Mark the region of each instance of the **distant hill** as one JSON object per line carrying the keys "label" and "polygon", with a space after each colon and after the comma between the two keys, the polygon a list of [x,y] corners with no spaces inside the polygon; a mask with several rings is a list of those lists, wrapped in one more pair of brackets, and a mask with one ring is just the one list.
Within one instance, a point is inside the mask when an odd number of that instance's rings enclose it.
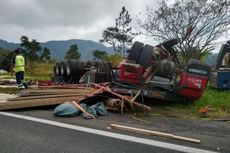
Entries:
{"label": "distant hill", "polygon": [[9,50],[13,50],[19,47],[20,45],[21,44],[11,43],[13,42],[8,42],[4,40],[0,39],[0,48],[6,49]]}
{"label": "distant hill", "polygon": [[[49,48],[51,52],[51,56],[53,59],[62,60],[64,59],[64,55],[71,45],[76,43],[78,46],[81,53],[81,59],[84,60],[90,60],[93,58],[92,53],[95,50],[107,51],[109,54],[113,53],[113,49],[111,47],[107,47],[102,44],[90,40],[72,39],[71,40],[55,41],[50,41],[42,43],[40,43],[43,48],[45,47]],[[19,44],[10,42],[0,39],[0,48],[3,48],[9,50],[13,50],[19,47],[21,45]],[[205,63],[211,66],[215,65],[217,54],[214,53],[214,54],[209,55],[205,61]]]}
{"label": "distant hill", "polygon": [[[113,49],[111,47],[107,47],[102,44],[90,40],[72,39],[71,40],[55,41],[50,41],[42,43],[40,43],[43,48],[46,47],[50,50],[51,54],[51,56],[53,59],[62,60],[64,59],[64,55],[71,45],[76,43],[78,46],[79,50],[81,54],[81,59],[84,60],[89,60],[93,58],[92,53],[95,50],[107,51],[109,54],[113,53]],[[0,47],[9,50],[13,50],[19,47],[21,45],[19,44],[10,42],[0,39]]]}

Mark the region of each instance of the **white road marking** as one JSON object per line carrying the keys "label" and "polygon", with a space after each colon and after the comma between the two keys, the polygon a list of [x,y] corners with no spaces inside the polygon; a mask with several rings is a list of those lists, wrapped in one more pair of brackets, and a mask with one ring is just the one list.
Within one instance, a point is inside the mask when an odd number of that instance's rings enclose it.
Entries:
{"label": "white road marking", "polygon": [[195,148],[184,146],[159,141],[141,138],[116,133],[100,130],[89,128],[79,126],[63,123],[58,122],[49,120],[32,117],[21,115],[10,113],[4,112],[0,112],[0,115],[2,115],[17,118],[45,124],[61,127],[73,130],[89,133],[104,136],[114,138],[127,141],[138,143],[142,144],[149,145],[156,147],[164,148],[166,149],[178,151],[188,153],[217,153],[212,151]]}

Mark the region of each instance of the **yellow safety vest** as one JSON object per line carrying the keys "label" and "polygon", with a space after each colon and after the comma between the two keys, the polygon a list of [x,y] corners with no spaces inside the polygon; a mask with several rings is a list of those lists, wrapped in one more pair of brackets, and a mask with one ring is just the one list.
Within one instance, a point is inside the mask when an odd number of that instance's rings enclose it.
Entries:
{"label": "yellow safety vest", "polygon": [[25,71],[25,61],[23,56],[21,55],[17,55],[15,59],[15,73],[16,73],[20,71]]}

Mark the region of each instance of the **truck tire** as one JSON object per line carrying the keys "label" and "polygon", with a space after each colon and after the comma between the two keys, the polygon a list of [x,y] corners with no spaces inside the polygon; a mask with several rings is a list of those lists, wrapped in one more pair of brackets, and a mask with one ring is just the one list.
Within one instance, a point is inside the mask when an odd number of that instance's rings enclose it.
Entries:
{"label": "truck tire", "polygon": [[56,63],[55,66],[53,68],[53,77],[57,76],[56,71]]}
{"label": "truck tire", "polygon": [[56,76],[61,76],[60,63],[58,61],[55,66],[55,72]]}
{"label": "truck tire", "polygon": [[144,45],[143,43],[137,41],[135,42],[134,43],[131,48],[129,54],[127,58],[129,60],[126,62],[130,63],[128,62],[133,63],[137,63],[138,59],[138,58],[140,55]]}
{"label": "truck tire", "polygon": [[83,72],[83,67],[81,67],[81,62],[77,60],[69,60],[68,62],[67,60],[66,67],[67,77],[70,77],[68,78],[79,75]]}
{"label": "truck tire", "polygon": [[152,58],[153,46],[147,45],[145,45],[142,52],[141,53],[138,61],[137,64],[140,64],[145,70],[149,65],[150,63]]}
{"label": "truck tire", "polygon": [[66,73],[66,62],[62,61],[60,64],[60,70],[61,76],[65,78],[67,74]]}

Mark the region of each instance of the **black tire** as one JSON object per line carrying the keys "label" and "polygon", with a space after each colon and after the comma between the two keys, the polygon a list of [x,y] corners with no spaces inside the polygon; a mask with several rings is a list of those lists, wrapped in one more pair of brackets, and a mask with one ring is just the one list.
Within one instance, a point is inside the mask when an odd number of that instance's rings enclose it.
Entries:
{"label": "black tire", "polygon": [[150,63],[152,58],[153,46],[147,45],[145,45],[142,52],[141,53],[138,61],[137,64],[140,64],[145,70],[149,65]]}
{"label": "black tire", "polygon": [[77,60],[70,60],[66,62],[66,73],[68,78],[80,75],[82,75],[83,71],[83,67],[81,66],[81,62]]}
{"label": "black tire", "polygon": [[56,71],[56,64],[53,68],[53,75],[54,77],[57,76]]}
{"label": "black tire", "polygon": [[164,48],[169,49],[174,46],[178,44],[179,42],[179,40],[175,38],[176,39],[171,39],[160,44],[164,47]]}
{"label": "black tire", "polygon": [[61,76],[60,63],[58,61],[55,66],[55,72],[56,76]]}
{"label": "black tire", "polygon": [[136,41],[136,43],[135,41],[131,48],[129,54],[127,58],[129,60],[126,62],[131,63],[137,63],[139,57],[143,48],[144,44],[140,42]]}
{"label": "black tire", "polygon": [[66,61],[65,63],[64,61],[60,63],[60,70],[61,76],[65,78],[67,74],[66,73]]}

